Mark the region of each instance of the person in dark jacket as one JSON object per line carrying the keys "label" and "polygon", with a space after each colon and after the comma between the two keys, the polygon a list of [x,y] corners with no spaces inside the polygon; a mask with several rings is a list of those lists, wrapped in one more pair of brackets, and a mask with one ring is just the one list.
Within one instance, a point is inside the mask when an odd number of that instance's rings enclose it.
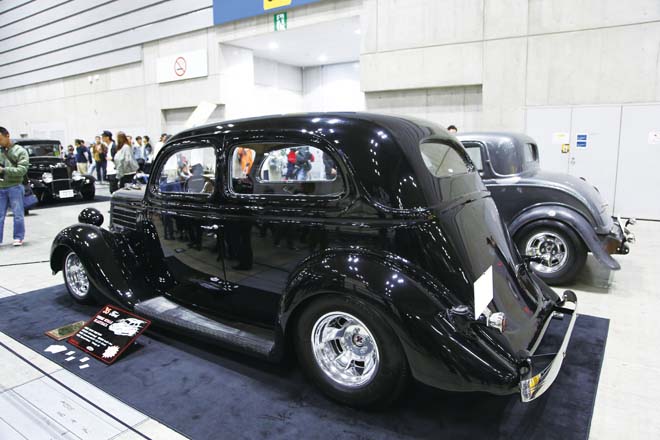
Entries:
{"label": "person in dark jacket", "polygon": [[89,150],[82,140],[76,138],[75,142],[76,146],[76,153],[77,171],[81,174],[87,174],[88,170],[88,166],[91,161],[91,156]]}
{"label": "person in dark jacket", "polygon": [[64,161],[67,167],[69,176],[70,178],[72,175],[73,171],[77,170],[77,165],[76,156],[73,145],[68,145],[67,152],[64,157]]}
{"label": "person in dark jacket", "polygon": [[113,161],[117,150],[116,145],[112,137],[112,132],[105,130],[102,134],[102,139],[103,145],[104,143],[106,147],[106,151],[109,152],[110,156]]}

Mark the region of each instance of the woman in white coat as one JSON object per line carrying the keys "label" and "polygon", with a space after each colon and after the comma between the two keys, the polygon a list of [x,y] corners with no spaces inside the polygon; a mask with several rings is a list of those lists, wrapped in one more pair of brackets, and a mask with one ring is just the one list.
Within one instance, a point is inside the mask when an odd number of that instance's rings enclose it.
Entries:
{"label": "woman in white coat", "polygon": [[139,167],[139,166],[133,155],[133,149],[124,132],[119,132],[117,136],[117,148],[114,160],[116,171],[116,176],[119,181],[119,188],[123,188],[126,183],[131,183]]}

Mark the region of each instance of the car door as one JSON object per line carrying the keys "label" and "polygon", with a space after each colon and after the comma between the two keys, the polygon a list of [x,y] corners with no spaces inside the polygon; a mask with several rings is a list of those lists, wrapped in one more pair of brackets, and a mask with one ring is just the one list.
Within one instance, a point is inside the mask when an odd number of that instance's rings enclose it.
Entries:
{"label": "car door", "polygon": [[186,140],[168,146],[167,153],[160,155],[153,168],[146,194],[146,217],[155,229],[163,266],[172,279],[165,294],[173,300],[192,308],[222,312],[219,302],[227,288],[223,275],[222,240],[218,210],[219,191],[217,183],[222,175],[218,165],[218,154],[221,142],[216,138],[203,138],[191,141]]}
{"label": "car door", "polygon": [[326,249],[333,239],[333,232],[341,222],[341,214],[350,204],[348,184],[335,152],[324,142],[294,134],[273,133],[269,135],[262,132],[257,136],[232,136],[223,147],[228,169],[223,207],[226,213],[222,227],[225,232],[226,280],[236,286],[237,305],[241,304],[261,307],[265,313],[272,313],[271,320],[277,320],[277,308],[290,276],[308,256]]}

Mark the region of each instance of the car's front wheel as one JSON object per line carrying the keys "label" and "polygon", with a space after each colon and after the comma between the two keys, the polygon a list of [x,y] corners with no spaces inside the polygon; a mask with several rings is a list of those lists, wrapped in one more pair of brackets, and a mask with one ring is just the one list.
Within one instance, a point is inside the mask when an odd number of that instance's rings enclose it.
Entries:
{"label": "car's front wheel", "polygon": [[81,190],[82,199],[86,201],[89,201],[94,199],[95,195],[95,187],[91,184],[90,187]]}
{"label": "car's front wheel", "polygon": [[391,327],[373,310],[368,306],[349,297],[329,295],[314,301],[303,310],[298,319],[295,331],[295,346],[298,357],[304,372],[329,397],[346,404],[358,407],[384,407],[394,401],[403,391],[408,381],[409,369],[401,344]]}
{"label": "car's front wheel", "polygon": [[95,289],[91,283],[86,270],[76,252],[69,252],[64,259],[63,266],[63,276],[66,287],[71,297],[78,302],[84,304],[92,304],[96,303]]}
{"label": "car's front wheel", "polygon": [[587,251],[579,236],[567,226],[553,222],[545,222],[537,224],[533,223],[524,227],[517,235],[516,243],[521,254],[535,258],[529,265],[538,276],[549,285],[559,285],[572,282],[583,267],[586,261]]}

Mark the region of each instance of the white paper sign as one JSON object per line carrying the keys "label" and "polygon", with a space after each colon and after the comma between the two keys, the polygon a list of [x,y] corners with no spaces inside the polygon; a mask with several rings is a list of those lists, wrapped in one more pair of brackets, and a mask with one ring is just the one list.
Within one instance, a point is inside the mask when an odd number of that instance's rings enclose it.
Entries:
{"label": "white paper sign", "polygon": [[569,142],[569,133],[565,132],[554,132],[552,138],[552,144],[557,145],[568,144]]}
{"label": "white paper sign", "polygon": [[660,131],[650,131],[648,137],[648,144],[654,144],[652,145],[660,144]]}
{"label": "white paper sign", "polygon": [[206,76],[208,75],[208,63],[206,50],[198,50],[196,51],[186,52],[158,58],[157,63],[157,80],[159,83],[168,82]]}
{"label": "white paper sign", "polygon": [[474,282],[474,314],[476,320],[487,307],[493,299],[493,284],[492,265]]}

